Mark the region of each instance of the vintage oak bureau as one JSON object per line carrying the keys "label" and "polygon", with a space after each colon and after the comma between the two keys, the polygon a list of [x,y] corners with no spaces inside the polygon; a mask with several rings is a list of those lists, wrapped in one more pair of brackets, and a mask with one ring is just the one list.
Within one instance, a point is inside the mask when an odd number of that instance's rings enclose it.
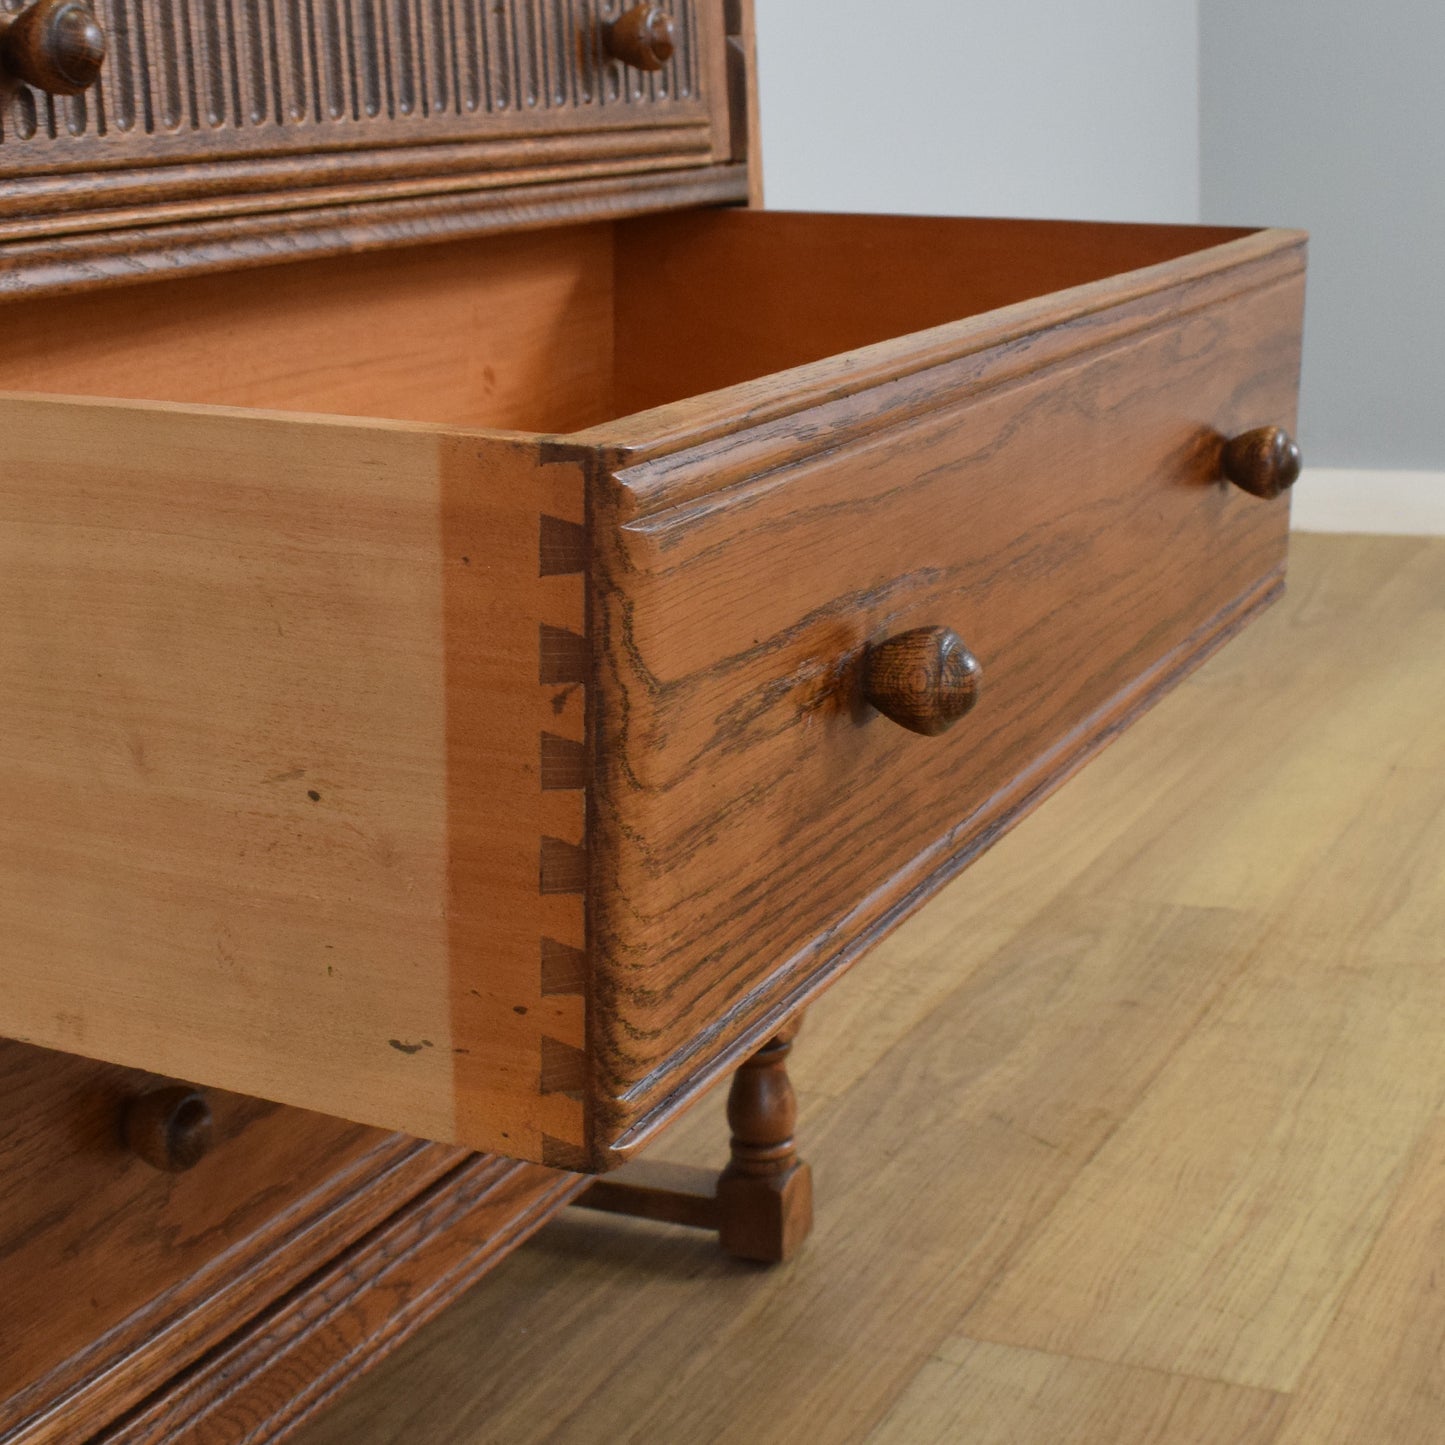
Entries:
{"label": "vintage oak bureau", "polygon": [[740,1256],[784,1258],[808,1230],[810,1183],[793,1147],[788,1040],[806,1002],[1281,589],[1305,272],[1302,235],[1264,230],[771,213],[758,207],[749,9],[737,0],[96,0],[0,0],[0,1013],[0,1442],[276,1439],[730,1072],[733,1160],[715,1189],[620,1174],[591,1185],[586,1203],[715,1228]]}

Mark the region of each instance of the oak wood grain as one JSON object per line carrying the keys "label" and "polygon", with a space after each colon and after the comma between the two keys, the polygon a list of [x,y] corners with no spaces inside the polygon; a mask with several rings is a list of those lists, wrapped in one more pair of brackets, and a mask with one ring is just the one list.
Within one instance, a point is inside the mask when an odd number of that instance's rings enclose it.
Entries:
{"label": "oak wood grain", "polygon": [[[759,145],[749,3],[668,4],[678,52],[644,78],[601,61],[616,0],[328,8],[236,16],[148,0],[123,12],[105,1],[118,46],[100,93],[39,111],[24,87],[3,95],[0,292],[77,304],[13,307],[16,387],[154,402],[0,402],[13,445],[0,489],[0,664],[13,706],[0,724],[0,919],[21,958],[0,1024],[35,1039],[575,1169],[611,1163],[619,1131],[654,1126],[921,897],[910,885],[870,919],[835,906],[903,875],[871,854],[823,900],[825,969],[777,929],[783,971],[739,1008],[709,968],[747,977],[725,953],[676,970],[665,932],[617,952],[616,831],[632,825],[624,792],[594,786],[619,761],[640,779],[690,745],[694,698],[636,718],[648,745],[609,753],[597,689],[637,611],[644,667],[656,662],[650,607],[699,605],[690,580],[596,604],[634,533],[680,552],[714,545],[744,566],[716,596],[775,588],[767,550],[748,556],[762,476],[831,475],[837,507],[882,522],[855,463],[872,446],[948,471],[1015,462],[1008,426],[1043,423],[1070,458],[1121,429],[1148,365],[1181,389],[1226,355],[1240,405],[1291,394],[1291,320],[1241,308],[1296,284],[1298,238],[1193,230],[778,218],[742,230],[596,227],[421,252],[411,245],[757,197]],[[320,1122],[371,1142],[356,1160],[265,1158],[263,1172],[289,1166],[280,1207],[245,1174],[186,1285],[152,1294],[153,1216],[95,1228],[68,1165],[32,1192],[47,1208],[22,1263],[46,1281],[57,1253],[91,1264],[126,1317],[119,1328],[46,1332],[15,1440],[68,1439],[108,1421],[111,1441],[278,1439],[439,1308],[580,1187],[573,1176]],[[1122,484],[1083,503],[1142,515],[1123,542],[1099,546],[1106,570],[1194,525],[1217,549],[1190,595],[1153,575],[1101,588],[1117,611],[1030,649],[1052,667],[1064,642],[1101,644],[1072,674],[1059,737],[1026,732],[997,774],[960,783],[1014,793],[969,838],[906,804],[898,846],[963,862],[1275,592],[1278,520],[1250,535],[1155,508],[1146,480],[1193,481],[1220,428],[1262,418],[1196,415],[1178,452],[1154,451],[1157,408],[1125,443]],[[775,1066],[782,1045],[739,1086],[732,1188],[784,1170],[795,1194],[771,1254],[797,1242],[808,1180],[791,1153],[792,1097]],[[756,689],[704,612],[698,640],[723,720],[700,771],[762,845],[747,728]],[[1028,516],[1047,536],[993,534],[1000,561],[1021,575],[1093,546],[1100,533],[1055,500]],[[235,1159],[222,1094],[216,1156],[195,1160],[161,1108],[131,1139],[161,1165]],[[861,714],[856,640],[832,635],[808,655],[834,671],[823,697]],[[903,612],[959,558],[909,568],[880,556]],[[837,809],[804,772],[786,806],[804,837]],[[1217,982],[1208,968],[1158,1008],[1166,1034]],[[881,253],[921,243],[941,268],[879,276]],[[662,1058],[645,1081],[618,1075],[616,1038]],[[912,549],[935,477],[898,490]],[[789,676],[766,680],[762,733],[796,701]],[[1164,936],[1215,936],[1210,922],[1166,904]],[[1142,636],[1116,624],[1130,587],[1158,624]],[[668,1038],[656,1012],[699,984],[705,993]],[[294,1141],[313,1117],[252,1105]],[[1081,375],[1089,414],[1081,446],[1067,397]],[[241,269],[325,256],[251,282]],[[109,290],[166,275],[146,301]],[[896,1357],[842,1386],[896,1377]],[[1074,1164],[1039,1171],[1051,1199]],[[676,846],[639,828],[633,850]],[[162,53],[133,50],[137,20]],[[812,696],[788,726],[817,722]]]}
{"label": "oak wood grain", "polygon": [[359,147],[308,155],[303,162],[288,156],[231,157],[222,168],[204,161],[155,167],[93,171],[84,178],[87,193],[101,209],[93,214],[74,211],[74,179],[61,172],[18,177],[0,198],[0,235],[6,239],[110,230],[123,221],[142,224],[147,216],[173,221],[237,212],[252,214],[298,209],[317,196],[357,187],[354,196],[419,193],[427,189],[416,181],[434,182],[442,192],[470,175],[464,189],[514,185],[522,174],[538,181],[595,178],[660,168],[655,148],[691,150],[697,141],[690,127],[662,127],[643,130],[591,131],[553,136],[492,137],[481,150],[473,143],[440,141],[416,146]]}
{"label": "oak wood grain", "polygon": [[748,183],[741,167],[724,166],[672,171],[643,166],[636,175],[499,175],[488,184],[452,184],[432,188],[437,193],[414,197],[412,186],[382,187],[369,199],[296,195],[278,209],[264,205],[233,214],[175,220],[149,226],[145,211],[117,215],[115,228],[13,241],[0,248],[0,300],[84,294],[183,275],[211,275],[310,259],[440,243],[456,239],[532,231],[649,213],[676,207],[724,205],[746,199]]}
{"label": "oak wood grain", "polygon": [[87,172],[200,160],[222,166],[212,184],[223,184],[226,156],[290,155],[302,170],[320,153],[358,147],[540,137],[691,124],[707,133],[726,97],[714,93],[711,64],[722,37],[722,4],[667,5],[676,54],[659,77],[630,75],[604,52],[604,26],[622,8],[613,0],[576,0],[564,10],[543,0],[449,0],[421,16],[393,7],[379,14],[347,2],[330,13],[303,11],[247,16],[221,11],[210,17],[150,0],[129,15],[113,0],[96,0],[97,19],[117,39],[95,95],[62,111],[63,123],[51,129],[36,112],[33,95],[8,93],[0,159],[9,174],[23,176],[71,171],[78,209],[85,209]]}

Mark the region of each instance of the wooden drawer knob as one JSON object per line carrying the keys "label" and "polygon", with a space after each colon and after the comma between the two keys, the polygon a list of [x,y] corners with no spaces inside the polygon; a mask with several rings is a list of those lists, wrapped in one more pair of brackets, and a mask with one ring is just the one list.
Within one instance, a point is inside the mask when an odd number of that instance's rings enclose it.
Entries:
{"label": "wooden drawer knob", "polygon": [[54,95],[75,95],[89,88],[98,78],[106,52],[106,37],[92,10],[81,0],[39,0],[6,23],[0,37],[0,71],[6,81],[20,81]]}
{"label": "wooden drawer knob", "polygon": [[675,50],[674,20],[660,7],[652,4],[639,4],[632,7],[604,28],[604,44],[609,55],[625,64],[644,71],[660,71],[672,57]]}
{"label": "wooden drawer knob", "polygon": [[1302,463],[1300,448],[1288,432],[1279,427],[1267,426],[1248,431],[1226,442],[1221,455],[1221,466],[1225,477],[1243,490],[1261,498],[1273,499],[1293,485],[1300,475]]}
{"label": "wooden drawer knob", "polygon": [[160,1087],[134,1098],[126,1107],[123,1123],[126,1142],[136,1155],[157,1169],[169,1172],[180,1172],[190,1169],[206,1154],[212,1142],[213,1122],[210,1106],[202,1093],[184,1085]]}
{"label": "wooden drawer knob", "polygon": [[882,713],[911,731],[930,736],[944,732],[976,704],[981,685],[981,664],[951,628],[934,626],[906,631],[870,648],[865,656],[863,682],[866,699]]}

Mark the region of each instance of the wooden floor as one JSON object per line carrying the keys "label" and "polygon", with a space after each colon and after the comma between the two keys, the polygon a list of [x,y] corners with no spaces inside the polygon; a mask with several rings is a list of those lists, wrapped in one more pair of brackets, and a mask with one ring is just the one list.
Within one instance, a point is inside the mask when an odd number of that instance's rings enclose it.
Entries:
{"label": "wooden floor", "polygon": [[[774,1271],[729,1264],[691,1233],[571,1211],[298,1437],[303,1445],[746,1442],[1169,1445],[1437,1445],[1445,1440],[1445,540],[1297,536],[1288,597],[852,973],[812,1015],[793,1058],[819,1203],[818,1229],[798,1262]],[[720,1109],[704,1106],[656,1151],[697,1164],[720,1157]]]}

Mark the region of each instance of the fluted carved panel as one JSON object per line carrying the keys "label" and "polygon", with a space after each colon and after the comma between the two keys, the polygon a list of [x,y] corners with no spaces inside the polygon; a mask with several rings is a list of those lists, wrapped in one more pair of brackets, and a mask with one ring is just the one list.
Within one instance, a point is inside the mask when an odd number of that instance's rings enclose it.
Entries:
{"label": "fluted carved panel", "polygon": [[[97,0],[97,11],[109,39],[109,52],[100,83],[79,97],[53,97],[20,85],[9,90],[0,107],[0,175],[24,175],[67,165],[123,164],[138,159],[181,161],[226,155],[264,156],[307,151],[684,122],[704,116],[705,69],[697,0],[672,0],[678,51],[664,70],[644,74],[603,58],[601,26],[621,8],[617,0]],[[14,12],[25,0],[0,0],[0,8]]]}
{"label": "fluted carved panel", "polygon": [[[749,196],[745,119],[748,88],[739,7],[728,0],[658,0],[674,19],[675,53],[659,72],[629,68],[604,54],[604,29],[632,0],[92,0],[109,44],[99,83],[72,99],[0,82],[0,301],[10,295],[58,294],[159,276],[193,275],[363,250],[607,219],[663,209],[735,203]],[[22,9],[28,0],[0,0],[0,16]]]}

